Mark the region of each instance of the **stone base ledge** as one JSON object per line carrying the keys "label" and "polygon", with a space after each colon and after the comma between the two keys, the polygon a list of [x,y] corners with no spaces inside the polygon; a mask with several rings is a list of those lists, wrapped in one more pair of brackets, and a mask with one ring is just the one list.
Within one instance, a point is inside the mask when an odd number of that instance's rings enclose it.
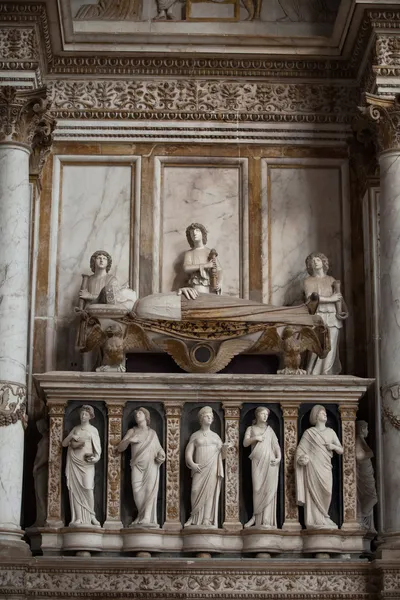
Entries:
{"label": "stone base ledge", "polygon": [[108,556],[95,558],[73,557],[51,558],[47,557],[23,560],[3,560],[0,564],[0,596],[20,600],[31,598],[95,598],[105,600],[110,598],[143,600],[214,599],[241,600],[246,597],[253,599],[301,600],[375,600],[379,598],[400,597],[400,563],[386,565],[379,560],[369,564],[366,560],[264,559],[223,559],[219,561],[203,559],[165,559],[113,558]]}

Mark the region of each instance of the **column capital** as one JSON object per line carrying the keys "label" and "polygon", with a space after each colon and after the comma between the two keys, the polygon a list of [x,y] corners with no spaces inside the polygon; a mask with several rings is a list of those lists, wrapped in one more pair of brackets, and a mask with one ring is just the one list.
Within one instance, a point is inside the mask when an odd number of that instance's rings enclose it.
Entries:
{"label": "column capital", "polygon": [[167,417],[180,417],[184,403],[183,401],[182,401],[167,400],[163,402],[165,413]]}
{"label": "column capital", "polygon": [[[21,144],[40,154],[40,147],[44,153],[46,148],[50,148],[55,122],[49,115],[50,102],[47,98],[47,91],[45,87],[34,90],[19,89],[12,86],[0,86],[0,143],[14,143]],[[38,159],[38,164],[45,161]]]}
{"label": "column capital", "polygon": [[361,113],[371,122],[376,126],[377,139],[380,152],[390,150],[400,150],[400,96],[398,95],[391,99],[383,98],[377,95],[365,93],[365,106],[360,107]]}
{"label": "column capital", "polygon": [[355,421],[356,419],[356,415],[358,408],[358,403],[351,404],[347,403],[345,404],[340,404],[339,407],[339,411],[341,416],[341,420],[344,421]]}
{"label": "column capital", "polygon": [[26,386],[15,382],[0,380],[0,427],[17,423],[20,420],[25,429],[27,424],[26,407]]}
{"label": "column capital", "polygon": [[222,405],[226,419],[239,419],[240,417],[240,411],[242,407],[242,403],[243,402],[234,400],[235,401],[223,401]]}

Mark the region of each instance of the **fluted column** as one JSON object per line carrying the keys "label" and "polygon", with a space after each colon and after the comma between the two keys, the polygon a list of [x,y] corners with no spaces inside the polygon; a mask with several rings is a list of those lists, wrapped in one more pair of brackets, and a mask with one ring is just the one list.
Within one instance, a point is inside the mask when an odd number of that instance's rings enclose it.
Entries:
{"label": "fluted column", "polygon": [[118,403],[107,404],[108,420],[107,471],[107,488],[106,511],[106,520],[104,524],[104,529],[122,529],[121,514],[121,454],[115,450],[122,438],[122,422],[124,406],[126,401]]}
{"label": "fluted column", "polygon": [[229,530],[238,530],[242,529],[242,525],[240,521],[239,508],[239,433],[240,411],[242,403],[235,401],[227,401],[222,404],[224,412],[225,430],[225,442],[229,445],[227,451],[225,463],[225,516],[223,524],[223,528]]}
{"label": "fluted column", "polygon": [[377,139],[380,152],[380,289],[381,293],[380,304],[380,357],[381,397],[384,425],[382,434],[383,494],[384,499],[382,548],[389,550],[393,549],[400,550],[400,516],[399,505],[400,483],[400,386],[399,366],[400,358],[400,175],[400,105],[396,100],[384,99],[377,96],[366,95],[366,107],[362,110],[376,126]]}
{"label": "fluted column", "polygon": [[27,553],[27,547],[21,540],[20,519],[22,492],[24,429],[26,410],[26,376],[28,333],[29,287],[29,238],[31,209],[29,179],[29,157],[35,137],[43,125],[48,107],[45,89],[24,91],[9,87],[0,87],[0,508],[0,552]]}
{"label": "fluted column", "polygon": [[66,402],[57,402],[48,405],[49,421],[49,451],[48,474],[48,491],[47,514],[46,525],[53,528],[62,527],[64,524],[62,512],[62,443],[64,432],[64,418]]}
{"label": "fluted column", "polygon": [[285,497],[283,530],[294,531],[298,531],[302,528],[299,521],[298,510],[296,499],[295,472],[295,465],[294,463],[296,450],[298,442],[298,404],[291,405],[286,403],[281,405],[284,425],[284,495]]}
{"label": "fluted column", "polygon": [[165,446],[166,458],[166,511],[165,522],[163,528],[170,531],[179,531],[182,527],[180,519],[180,438],[181,416],[183,402],[177,401],[165,401],[164,406],[166,421],[166,442]]}

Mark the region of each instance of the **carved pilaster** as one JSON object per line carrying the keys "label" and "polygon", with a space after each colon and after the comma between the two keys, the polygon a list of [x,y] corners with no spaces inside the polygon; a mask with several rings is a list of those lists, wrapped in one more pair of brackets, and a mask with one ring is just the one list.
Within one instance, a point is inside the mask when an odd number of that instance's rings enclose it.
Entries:
{"label": "carved pilaster", "polygon": [[122,438],[122,420],[125,401],[117,404],[107,404],[108,420],[107,471],[107,479],[106,516],[106,520],[104,524],[104,528],[109,529],[119,529],[122,527],[121,516],[121,454],[115,450]]}
{"label": "carved pilaster", "polygon": [[21,420],[23,426],[26,427],[27,420],[26,409],[26,386],[18,383],[7,381],[0,381],[0,427],[14,424]]}
{"label": "carved pilaster", "polygon": [[287,530],[296,531],[302,529],[299,520],[296,499],[295,470],[295,454],[298,442],[298,405],[281,404],[284,426],[284,494],[285,498],[284,507],[284,517],[283,530]]}
{"label": "carved pilaster", "polygon": [[225,427],[225,441],[229,446],[226,453],[225,470],[225,518],[223,524],[224,529],[231,530],[237,530],[242,529],[242,525],[240,521],[239,510],[239,432],[240,410],[243,404],[232,401],[223,403]]}
{"label": "carved pilaster", "polygon": [[356,441],[355,423],[358,404],[346,404],[344,405],[339,405],[342,425],[342,444],[344,450],[342,460],[343,486],[343,520],[342,529],[359,529],[360,526],[357,520],[357,485],[355,445]]}
{"label": "carved pilaster", "polygon": [[166,421],[166,518],[163,528],[169,530],[181,530],[180,511],[180,436],[181,414],[183,402],[165,401],[164,406]]}
{"label": "carved pilaster", "polygon": [[64,429],[64,418],[66,402],[54,404],[48,404],[49,422],[49,451],[48,474],[48,499],[46,524],[51,527],[62,527],[64,524],[63,520],[61,500],[62,496],[62,444]]}
{"label": "carved pilaster", "polygon": [[47,94],[46,88],[42,88],[34,90],[25,90],[17,89],[11,86],[0,86],[0,143],[8,142],[24,144],[30,148],[39,123],[43,121],[47,116],[47,112],[49,108],[49,102],[46,98]]}
{"label": "carved pilaster", "polygon": [[399,95],[392,99],[387,99],[371,94],[366,93],[365,98],[366,106],[360,108],[360,110],[376,127],[377,139],[380,151],[393,150],[400,150],[400,100]]}

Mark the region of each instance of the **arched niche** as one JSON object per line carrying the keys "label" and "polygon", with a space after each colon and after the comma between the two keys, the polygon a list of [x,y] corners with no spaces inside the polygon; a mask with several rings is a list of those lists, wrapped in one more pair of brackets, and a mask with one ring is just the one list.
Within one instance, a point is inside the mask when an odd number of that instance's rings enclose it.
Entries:
{"label": "arched niche", "polygon": [[277,524],[278,528],[282,527],[284,515],[284,464],[283,457],[284,453],[283,442],[283,421],[280,406],[277,404],[265,404],[245,403],[241,411],[240,428],[240,445],[239,449],[240,463],[240,520],[244,524],[250,519],[253,514],[253,503],[252,466],[249,458],[251,451],[251,446],[244,448],[243,441],[246,429],[252,425],[255,418],[255,411],[258,406],[266,406],[269,410],[268,423],[272,428],[276,435],[281,448],[282,458],[279,467],[279,474],[277,504]]}
{"label": "arched niche", "polygon": [[[103,524],[106,517],[106,467],[107,419],[106,407],[103,402],[77,401],[71,401],[67,406],[65,410],[63,439],[76,426],[80,424],[80,408],[84,405],[89,405],[93,407],[95,416],[89,423],[98,429],[101,444],[101,458],[95,466],[95,475],[94,492],[95,510],[96,518]],[[68,525],[71,520],[71,511],[65,473],[67,452],[68,448],[63,448],[62,467],[62,500],[64,519],[65,524]]]}
{"label": "arched niche", "polygon": [[[150,414],[150,427],[155,430],[162,446],[165,450],[165,430],[162,403],[149,403],[127,402],[124,409],[122,427],[122,437],[124,437],[128,430],[136,426],[134,414],[136,410],[142,407],[146,408]],[[131,457],[131,448],[129,444],[127,450],[123,453],[122,460],[121,491],[121,519],[124,527],[128,527],[137,516],[137,510],[133,498],[131,478],[131,469],[130,465]],[[165,519],[165,463],[160,466],[160,475],[157,505],[157,520],[161,527]]]}
{"label": "arched niche", "polygon": [[[186,466],[185,455],[185,451],[191,435],[200,428],[198,416],[199,410],[206,406],[210,406],[213,410],[214,420],[211,426],[211,430],[218,434],[224,442],[223,411],[220,403],[202,403],[186,403],[183,408],[181,419],[181,444],[180,459],[181,463],[180,484],[181,496],[180,500],[181,514],[181,521],[183,525],[189,518],[191,510],[191,483],[192,485],[191,470]],[[224,488],[224,482],[221,488],[218,521],[220,527],[222,523]]]}
{"label": "arched niche", "polygon": [[[329,510],[329,517],[340,527],[343,521],[342,484],[342,457],[335,452],[333,452],[332,462],[333,478],[332,500]],[[319,404],[325,408],[327,415],[327,421],[326,425],[334,430],[338,436],[339,440],[342,440],[341,421],[338,406],[330,404],[325,406],[323,403],[314,403]],[[311,427],[310,420],[310,414],[314,404],[302,404],[299,409],[298,442],[299,442],[305,430]],[[304,520],[304,508],[299,506],[299,519],[303,528],[305,527]]]}

